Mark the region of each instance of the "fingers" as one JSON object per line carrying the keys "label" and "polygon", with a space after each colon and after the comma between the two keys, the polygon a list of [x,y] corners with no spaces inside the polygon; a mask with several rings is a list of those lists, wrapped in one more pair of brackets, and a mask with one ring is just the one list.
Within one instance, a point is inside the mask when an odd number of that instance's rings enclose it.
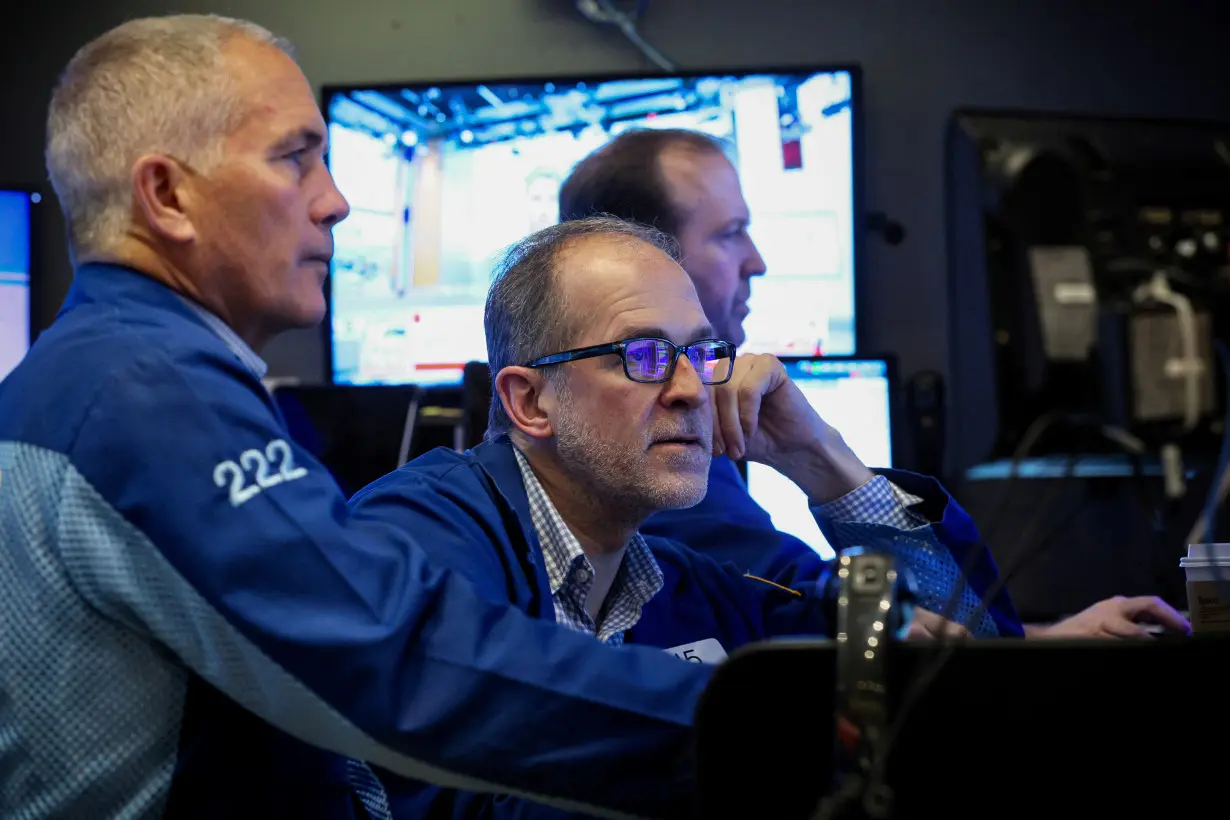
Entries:
{"label": "fingers", "polygon": [[970,631],[960,624],[946,619],[935,613],[915,606],[913,618],[906,637],[929,637],[933,638],[942,636],[947,639],[962,638],[967,638],[971,636]]}
{"label": "fingers", "polygon": [[1189,621],[1162,600],[1153,596],[1141,596],[1124,599],[1121,603],[1125,617],[1129,620],[1135,622],[1143,619],[1160,625],[1169,631],[1186,634],[1190,634],[1191,628]]}
{"label": "fingers", "polygon": [[735,460],[748,456],[748,446],[757,434],[765,396],[778,388],[785,381],[784,370],[779,360],[771,356],[753,354],[736,359],[731,380],[715,389],[712,395],[715,435],[714,454],[726,454]]}
{"label": "fingers", "polygon": [[739,415],[739,399],[736,390],[714,390],[712,398],[714,418],[714,452],[719,455],[725,454],[736,460],[742,457],[746,447]]}
{"label": "fingers", "polygon": [[738,415],[745,440],[751,440],[755,435],[758,424],[763,395],[762,385],[753,381],[743,385],[738,392]]}
{"label": "fingers", "polygon": [[[1125,617],[1112,617],[1105,618],[1100,625],[1099,632],[1101,636],[1120,638],[1145,638],[1150,637],[1150,633],[1142,626]],[[1095,637],[1099,636],[1095,632]]]}

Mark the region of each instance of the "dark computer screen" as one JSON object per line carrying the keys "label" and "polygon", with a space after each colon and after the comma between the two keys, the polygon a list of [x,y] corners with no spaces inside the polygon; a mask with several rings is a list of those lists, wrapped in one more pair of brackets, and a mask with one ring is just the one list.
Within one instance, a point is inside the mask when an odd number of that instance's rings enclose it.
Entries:
{"label": "dark computer screen", "polygon": [[[839,432],[860,459],[872,468],[893,466],[892,406],[895,369],[893,360],[880,358],[795,359],[784,358],[787,373],[816,411]],[[765,464],[749,462],[747,466],[747,485],[752,498],[769,513],[775,528],[799,538],[825,559],[835,558],[835,551],[824,536],[811,513],[804,492],[783,475]]]}

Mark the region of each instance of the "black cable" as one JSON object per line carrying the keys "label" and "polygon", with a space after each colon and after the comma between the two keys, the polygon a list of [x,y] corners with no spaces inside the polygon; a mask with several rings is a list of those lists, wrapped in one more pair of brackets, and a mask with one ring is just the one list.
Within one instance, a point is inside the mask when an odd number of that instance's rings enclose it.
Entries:
{"label": "black cable", "polygon": [[[986,526],[981,528],[985,542],[992,540],[1014,496],[1014,491],[1020,478],[1020,464],[1032,451],[1053,426],[1061,422],[1075,424],[1087,420],[1087,416],[1059,411],[1051,411],[1038,417],[1026,430],[1012,454],[1008,478],[1000,491],[998,504],[986,519]],[[956,593],[958,601],[963,590]]]}
{"label": "black cable", "polygon": [[[859,802],[865,801],[869,795],[886,792],[884,780],[895,742],[908,715],[925,690],[940,672],[959,640],[942,633],[937,638],[930,656],[899,705],[897,715],[885,734],[870,776],[859,790]],[[1000,520],[1011,499],[1011,493],[1019,477],[1021,463],[1029,454],[1051,427],[1060,422],[1074,423],[1087,420],[1085,416],[1057,411],[1052,411],[1038,417],[1025,432],[1013,453],[1009,476],[992,520]],[[961,567],[954,588],[940,614],[946,621],[952,619],[968,584],[967,577],[981,557],[981,550],[973,549]],[[840,812],[848,810],[849,791],[841,801],[831,801],[816,815],[828,818],[840,816]],[[976,613],[985,612],[986,600],[994,600],[1002,585],[992,587],[991,594],[980,600]]]}
{"label": "black cable", "polygon": [[[1023,545],[1014,558],[1014,562],[1008,565],[988,591],[967,624],[984,611],[988,601],[993,601],[995,597],[1006,585],[1013,575],[1033,560],[1045,553],[1045,547],[1084,507],[1083,502],[1078,501],[1072,511],[1042,537],[1035,546],[1029,547],[1027,538],[1023,537],[1019,541]],[[1123,447],[1133,466],[1133,474],[1143,482],[1144,478],[1139,451],[1123,441],[1108,428],[1098,427],[1104,438]],[[1077,456],[1073,452],[1069,457],[1068,465],[1056,490],[1053,491],[1052,496],[1061,495],[1072,478],[1076,477]],[[1044,516],[1040,515],[1031,520],[1034,525],[1027,532],[1031,535],[1038,521],[1044,520]],[[1148,493],[1147,486],[1142,485],[1147,500]]]}
{"label": "black cable", "polygon": [[[1220,340],[1213,340],[1219,361],[1222,366],[1225,382],[1226,406],[1222,437],[1222,444],[1207,499],[1201,514],[1204,525],[1204,536],[1201,541],[1208,544],[1215,543],[1216,522],[1220,503],[1220,490],[1226,473],[1230,468],[1230,349]],[[1217,561],[1212,560],[1213,578],[1224,601],[1230,601],[1230,581]],[[1214,559],[1210,553],[1209,558]]]}
{"label": "black cable", "polygon": [[[909,713],[928,687],[938,676],[958,645],[957,640],[951,640],[938,652],[931,653],[934,659],[916,679],[899,705],[897,717],[887,732],[881,753],[867,788],[874,788],[883,781],[893,745]],[[1035,547],[1030,547],[1028,538],[1022,537],[1019,551],[982,598],[966,623],[971,623],[984,613],[989,601],[993,601],[1017,571],[1047,552],[1051,542],[1081,510],[1083,505],[1079,503],[1044,534]],[[1216,520],[1218,492],[1226,470],[1230,470],[1230,350],[1220,341],[1215,341],[1226,380],[1228,397],[1221,453],[1204,515],[1206,532],[1211,534]],[[1048,495],[1048,502],[1061,497],[1077,471],[1078,455],[1072,452],[1060,484]],[[1040,429],[1030,442],[1028,432],[1013,460],[1013,478],[1019,470],[1019,456],[1041,437],[1041,428],[1049,427],[1056,420],[1044,417],[1035,423]],[[1222,569],[1214,563],[1213,571],[1223,598],[1230,601],[1230,580],[1223,577]],[[964,577],[972,566],[966,566],[949,603],[963,592]],[[1027,532],[1030,536],[1044,516],[1038,514]],[[1005,506],[1009,494],[1005,493],[1001,499],[1000,514]],[[1138,466],[1139,455],[1129,449],[1129,454]]]}
{"label": "black cable", "polygon": [[[867,786],[868,790],[882,788],[893,747],[909,715],[929,686],[933,683],[962,642],[955,638],[947,641],[936,639],[936,648],[898,705],[897,715],[887,731]],[[986,611],[987,602],[995,599],[1016,571],[1041,551],[1028,548],[1029,541],[1024,536],[1021,540],[1022,548],[1013,556],[1016,560],[1002,572],[996,582],[989,588],[967,620],[970,624]],[[1070,455],[1061,480],[1051,491],[1041,509],[1045,509],[1063,496],[1071,479],[1075,477],[1079,455],[1074,451]],[[1046,535],[1042,543],[1054,536],[1081,507],[1079,506]],[[1026,535],[1031,536],[1044,516],[1040,514],[1034,518]]]}
{"label": "black cable", "polygon": [[[1040,505],[1039,512],[1031,521],[1031,525],[1019,541],[1020,547],[1013,557],[1013,562],[1005,565],[1005,569],[988,589],[986,596],[979,603],[967,622],[971,623],[985,611],[987,600],[993,600],[1016,574],[1045,553],[1050,541],[1070,523],[1084,508],[1083,502],[1078,500],[1074,507],[1041,537],[1036,544],[1031,545],[1030,540],[1038,526],[1038,522],[1045,520],[1044,511],[1063,496],[1071,482],[1076,476],[1076,468],[1080,458],[1074,453],[1069,456],[1064,472],[1059,482],[1048,495],[1045,503]],[[952,648],[956,646],[954,641]]]}
{"label": "black cable", "polygon": [[[956,637],[950,637],[942,632],[937,638],[929,658],[899,704],[896,718],[887,731],[873,773],[867,785],[868,789],[881,789],[892,750],[901,729],[913,708],[927,688],[938,676],[960,642]],[[992,526],[1001,518],[1011,500],[1013,488],[1020,475],[1021,463],[1050,429],[1060,422],[1077,428],[1098,422],[1089,414],[1052,411],[1037,418],[1026,431],[1013,454],[1009,477],[993,515]],[[1037,515],[1031,522],[1031,526],[1020,540],[1022,546],[1015,556],[1013,564],[1005,567],[966,620],[969,625],[985,613],[989,602],[994,602],[1015,572],[1029,561],[1037,557],[1038,550],[1029,548],[1029,541],[1044,515]],[[961,568],[961,573],[941,615],[947,620],[952,620],[957,606],[968,583],[968,576],[981,556],[981,550],[972,550]],[[1063,495],[1075,474],[1079,456],[1073,447],[1060,482],[1051,492],[1042,508],[1046,509]],[[1052,530],[1042,540],[1043,545],[1050,540],[1057,530]],[[1064,520],[1079,511],[1079,507]]]}
{"label": "black cable", "polygon": [[[1021,465],[1050,429],[1060,422],[1072,426],[1090,422],[1092,418],[1084,414],[1076,414],[1059,411],[1051,411],[1038,417],[1025,432],[1013,453],[1008,478],[1000,494],[999,503],[987,520],[990,528],[983,531],[983,542],[989,541],[1011,502],[1016,485],[1020,478]],[[951,621],[968,585],[968,576],[982,556],[980,550],[971,550],[960,570],[955,586],[940,614],[944,620]],[[942,633],[937,640],[933,658],[941,652],[948,636]],[[983,596],[984,600],[993,601],[994,596]]]}
{"label": "black cable", "polygon": [[1165,499],[1159,500],[1156,493],[1151,490],[1140,453],[1128,453],[1132,471],[1131,479],[1141,508],[1149,518],[1148,524],[1153,534],[1153,543],[1149,553],[1154,581],[1166,600],[1177,601],[1182,594],[1182,590],[1175,588],[1175,576],[1172,570],[1178,565],[1170,538],[1174,516]]}
{"label": "black cable", "polygon": [[[1228,397],[1222,444],[1217,466],[1212,477],[1213,481],[1203,514],[1206,533],[1205,542],[1212,543],[1215,539],[1212,530],[1217,518],[1219,489],[1226,470],[1230,469],[1230,350],[1218,339],[1215,344],[1226,380]],[[1057,524],[1041,539],[1036,547],[1018,553],[1019,560],[1005,570],[992,586],[971,619],[977,616],[986,606],[986,600],[992,600],[1017,571],[1044,552],[1048,542],[1063,529],[1084,505],[1078,504],[1075,509]],[[1223,578],[1220,567],[1214,566],[1214,574],[1224,599],[1230,600],[1230,579]],[[1143,472],[1140,468],[1140,454],[1128,450],[1132,462],[1134,477],[1143,482]],[[1149,506],[1156,515],[1157,507],[1150,502]],[[1073,470],[1069,470],[1064,480],[1071,477]],[[1164,541],[1164,533],[1159,533],[1159,537]],[[1147,485],[1142,488],[1148,494]]]}
{"label": "black cable", "polygon": [[[929,659],[898,705],[898,713],[886,733],[870,777],[858,786],[858,796],[865,800],[867,796],[884,790],[884,780],[895,743],[908,716],[927,688],[936,679],[960,643],[957,639],[946,640],[947,636],[941,632]],[[1080,512],[1083,505],[1079,503],[1030,549],[1028,538],[1021,537],[1022,547],[987,591],[967,620],[970,624],[982,615],[1017,571],[1046,552],[1053,538]],[[1009,478],[990,523],[996,525],[1011,501],[1013,487],[1019,477],[1020,463],[1050,427],[1062,420],[1069,422],[1098,423],[1085,414],[1072,415],[1055,412],[1046,414],[1035,420],[1014,452]],[[1230,350],[1219,340],[1214,342],[1224,371],[1227,387],[1226,418],[1221,451],[1203,516],[1207,541],[1211,541],[1216,521],[1220,485],[1230,467]],[[941,614],[950,621],[967,585],[967,577],[979,557],[980,550],[972,550],[963,567],[954,589]],[[817,814],[831,817],[849,809],[855,795],[847,790],[840,800],[823,801]],[[1079,457],[1073,449],[1059,485],[1048,496],[1048,503],[1062,496],[1075,473]],[[1214,575],[1224,598],[1230,601],[1230,583],[1214,561]],[[1043,515],[1034,518],[1027,533],[1031,537]],[[1138,460],[1138,454],[1129,449],[1129,454]]]}
{"label": "black cable", "polygon": [[664,72],[672,73],[677,70],[673,62],[643,38],[636,24],[648,8],[648,0],[640,0],[634,13],[626,13],[619,9],[613,0],[592,0],[606,16],[642,54]]}

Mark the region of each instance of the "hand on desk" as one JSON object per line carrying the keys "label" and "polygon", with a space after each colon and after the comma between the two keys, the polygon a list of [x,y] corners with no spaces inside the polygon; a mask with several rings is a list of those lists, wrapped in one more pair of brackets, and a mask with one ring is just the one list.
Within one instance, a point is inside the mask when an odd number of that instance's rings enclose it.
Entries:
{"label": "hand on desk", "polygon": [[1100,602],[1069,618],[1047,626],[1026,626],[1026,638],[1048,638],[1113,637],[1128,638],[1149,637],[1151,633],[1141,623],[1150,623],[1159,625],[1169,632],[1191,634],[1190,622],[1159,598],[1151,596],[1127,597],[1118,596]]}
{"label": "hand on desk", "polygon": [[779,471],[803,490],[813,504],[836,500],[871,480],[874,476],[842,439],[841,435],[819,416],[799,389],[789,378],[782,363],[775,356],[764,354],[746,354],[735,359],[733,374],[728,382],[714,388],[712,400],[714,420],[714,455],[727,455],[733,460],[746,459],[766,464]]}
{"label": "hand on desk", "polygon": [[907,634],[907,639],[935,639],[942,636],[947,639],[958,638],[970,638],[971,634],[968,629],[956,622],[948,620],[938,614],[915,606],[914,615]]}

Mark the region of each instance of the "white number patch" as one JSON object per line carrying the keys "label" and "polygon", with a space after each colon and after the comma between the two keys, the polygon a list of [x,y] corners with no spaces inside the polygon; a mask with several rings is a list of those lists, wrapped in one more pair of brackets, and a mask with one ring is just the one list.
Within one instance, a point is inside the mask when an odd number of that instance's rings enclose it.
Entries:
{"label": "white number patch", "polygon": [[[269,443],[263,452],[256,449],[247,450],[240,455],[238,462],[231,460],[221,462],[214,468],[213,477],[215,485],[220,488],[229,488],[229,497],[232,507],[238,507],[266,489],[301,478],[308,473],[305,468],[295,466],[291,447],[285,440],[277,439]],[[246,483],[250,473],[254,483]]]}

